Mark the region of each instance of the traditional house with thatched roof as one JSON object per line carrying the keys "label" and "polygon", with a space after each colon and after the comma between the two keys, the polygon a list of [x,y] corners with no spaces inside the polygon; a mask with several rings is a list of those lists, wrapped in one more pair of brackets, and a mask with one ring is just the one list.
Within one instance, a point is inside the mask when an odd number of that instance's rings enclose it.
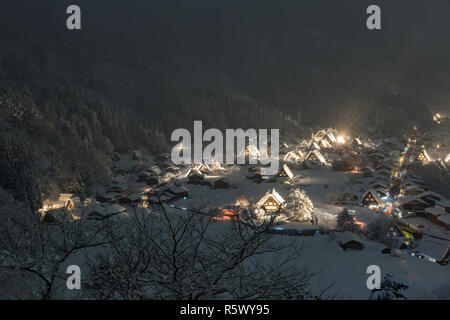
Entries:
{"label": "traditional house with thatched roof", "polygon": [[325,158],[323,156],[320,152],[319,150],[314,150],[310,152],[309,152],[305,159],[308,160],[319,163],[325,164],[326,162]]}
{"label": "traditional house with thatched roof", "polygon": [[298,153],[293,151],[291,151],[287,153],[286,154],[283,158],[284,161],[289,162],[295,163],[301,161],[301,158],[298,157]]}
{"label": "traditional house with thatched roof", "polygon": [[329,133],[328,131],[324,138],[325,139],[327,140],[330,145],[336,144],[337,140],[334,134],[330,131]]}
{"label": "traditional house with thatched roof", "polygon": [[294,175],[290,169],[285,163],[280,169],[278,173],[277,177],[284,178],[286,178],[290,180],[294,178]]}
{"label": "traditional house with thatched roof", "polygon": [[366,192],[362,197],[361,200],[361,205],[365,207],[372,208],[378,208],[382,203],[382,201],[378,194],[375,190],[371,189],[367,191]]}
{"label": "traditional house with thatched roof", "polygon": [[424,214],[427,207],[429,207],[427,203],[423,201],[419,198],[415,196],[404,196],[406,197],[401,197],[397,200],[398,204],[398,207],[407,212],[409,212],[417,214]]}
{"label": "traditional house with thatched roof", "polygon": [[260,158],[261,155],[259,151],[255,145],[249,145],[244,148],[239,155],[242,156],[248,157],[252,157],[257,159]]}
{"label": "traditional house with thatched roof", "polygon": [[278,192],[274,189],[270,190],[268,190],[266,194],[260,199],[256,205],[258,208],[262,209],[267,213],[277,212],[278,211],[282,209],[285,204],[285,201]]}
{"label": "traditional house with thatched roof", "polygon": [[80,204],[80,200],[79,197],[75,196],[71,193],[62,193],[61,195],[60,193],[58,200],[59,204],[67,209],[71,210],[75,208],[76,206]]}

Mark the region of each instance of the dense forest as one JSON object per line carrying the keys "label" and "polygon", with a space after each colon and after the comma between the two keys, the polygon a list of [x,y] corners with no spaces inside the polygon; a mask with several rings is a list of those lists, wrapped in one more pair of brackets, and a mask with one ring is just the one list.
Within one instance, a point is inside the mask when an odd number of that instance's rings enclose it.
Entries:
{"label": "dense forest", "polygon": [[[449,22],[445,15],[449,8],[448,2],[438,1],[432,4],[406,1],[383,4],[383,31],[373,33],[365,28],[365,4],[358,1],[337,2],[327,1],[277,1],[277,5],[269,1],[138,1],[132,6],[103,1],[77,1],[83,11],[83,27],[81,31],[68,31],[65,27],[67,1],[30,3],[7,1],[2,9],[0,35],[0,185],[34,209],[40,206],[40,197],[64,191],[83,195],[108,182],[111,158],[115,152],[129,152],[134,149],[147,150],[155,154],[169,151],[171,130],[182,127],[190,128],[195,120],[203,120],[204,127],[227,128],[279,128],[284,140],[294,142],[310,135],[313,129],[332,126],[353,133],[367,131],[393,135],[424,121],[431,121],[431,112],[450,110],[447,101],[450,91],[444,84],[450,80],[450,70],[447,59],[450,49],[446,38]],[[430,10],[435,6],[442,6],[442,10]]]}

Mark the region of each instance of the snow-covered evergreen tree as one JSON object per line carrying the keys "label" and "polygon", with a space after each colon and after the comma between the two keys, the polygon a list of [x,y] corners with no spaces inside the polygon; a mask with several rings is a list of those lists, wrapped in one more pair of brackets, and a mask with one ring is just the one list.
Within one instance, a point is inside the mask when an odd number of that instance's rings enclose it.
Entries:
{"label": "snow-covered evergreen tree", "polygon": [[345,209],[338,215],[336,224],[339,229],[346,231],[354,232],[359,230],[359,228],[353,215],[350,214],[347,209]]}
{"label": "snow-covered evergreen tree", "polygon": [[388,274],[384,278],[381,284],[381,288],[372,290],[369,300],[404,300],[408,299],[399,291],[404,290],[408,290],[409,286],[400,281],[395,280],[392,275]]}
{"label": "snow-covered evergreen tree", "polygon": [[309,197],[308,197],[304,191],[298,188],[293,188],[289,193],[286,199],[287,203],[285,210],[286,219],[290,221],[312,221],[313,204]]}

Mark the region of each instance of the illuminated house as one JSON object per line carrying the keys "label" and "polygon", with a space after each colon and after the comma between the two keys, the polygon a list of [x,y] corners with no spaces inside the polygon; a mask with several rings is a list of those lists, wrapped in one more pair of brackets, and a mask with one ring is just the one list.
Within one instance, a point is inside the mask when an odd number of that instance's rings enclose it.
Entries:
{"label": "illuminated house", "polygon": [[358,146],[362,145],[362,143],[360,139],[358,138],[354,138],[351,143],[352,146]]}
{"label": "illuminated house", "polygon": [[289,147],[286,143],[282,143],[279,148],[279,152],[280,154],[285,153],[288,151]]}
{"label": "illuminated house", "polygon": [[297,157],[301,160],[303,159],[305,155],[304,154],[301,150],[300,151],[299,149],[295,151],[297,155]]}
{"label": "illuminated house", "polygon": [[278,175],[277,176],[281,178],[288,178],[290,180],[294,178],[294,176],[292,172],[289,167],[285,164],[280,168]]}
{"label": "illuminated house", "polygon": [[240,156],[251,157],[258,159],[261,155],[258,149],[253,145],[248,145],[250,146],[246,146],[243,151],[239,154]]}
{"label": "illuminated house", "polygon": [[325,137],[327,133],[325,130],[320,130],[314,135],[313,140],[316,142],[318,142],[325,138]]}
{"label": "illuminated house", "polygon": [[278,192],[274,189],[268,190],[266,194],[261,198],[257,204],[257,207],[263,209],[266,213],[270,213],[279,211],[285,205],[285,201]]}
{"label": "illuminated house", "polygon": [[305,159],[315,162],[322,163],[322,164],[326,163],[326,161],[322,154],[318,150],[314,150],[314,151],[309,152]]}
{"label": "illuminated house", "polygon": [[308,148],[310,144],[307,140],[302,140],[302,141],[299,146],[301,148]]}
{"label": "illuminated house", "polygon": [[331,146],[332,145],[337,142],[337,140],[333,133],[332,132],[328,132],[325,136],[324,140],[325,138]]}
{"label": "illuminated house", "polygon": [[329,143],[327,139],[323,139],[319,142],[319,146],[321,146],[323,148],[331,148],[331,144]]}
{"label": "illuminated house", "polygon": [[205,163],[203,163],[198,165],[194,168],[197,170],[201,172],[202,173],[207,173],[211,172],[211,169],[209,165]]}
{"label": "illuminated house", "polygon": [[450,162],[450,153],[446,156],[445,161],[446,162]]}
{"label": "illuminated house", "polygon": [[320,147],[318,143],[313,141],[309,146],[308,150],[320,150]]}
{"label": "illuminated house", "polygon": [[60,205],[70,210],[74,209],[80,202],[80,201],[79,197],[77,197],[70,193],[62,193],[64,194],[60,194],[58,201]]}
{"label": "illuminated house", "polygon": [[293,151],[289,151],[284,157],[283,160],[287,162],[293,162],[293,163],[297,162],[301,160],[301,158],[299,158],[298,153]]}
{"label": "illuminated house", "polygon": [[430,161],[431,159],[426,150],[424,149],[421,150],[415,154],[415,156],[414,160],[419,161]]}
{"label": "illuminated house", "polygon": [[361,205],[365,207],[372,208],[378,208],[382,203],[382,202],[379,196],[376,191],[372,190],[368,190],[363,196],[361,199]]}

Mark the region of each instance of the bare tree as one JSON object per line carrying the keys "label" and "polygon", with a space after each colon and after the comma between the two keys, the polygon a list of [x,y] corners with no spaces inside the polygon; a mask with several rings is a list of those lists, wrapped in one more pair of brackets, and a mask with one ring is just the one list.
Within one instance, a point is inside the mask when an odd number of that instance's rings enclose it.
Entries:
{"label": "bare tree", "polygon": [[[20,282],[21,277],[17,277],[16,286],[28,287],[31,297],[37,299],[51,299],[57,296],[60,282],[57,281],[67,279],[67,275],[63,267],[67,261],[82,249],[96,246],[101,244],[100,232],[102,228],[97,222],[86,220],[72,220],[70,215],[57,222],[51,223],[44,222],[40,215],[32,212],[23,206],[16,205],[11,208],[11,203],[0,208],[0,268],[5,272],[10,272],[23,275],[23,281]],[[33,285],[30,285],[30,278]]]}
{"label": "bare tree", "polygon": [[220,298],[239,299],[298,299],[319,298],[308,291],[308,285],[313,274],[305,268],[295,267],[302,250],[291,243],[277,244],[268,232],[273,226],[274,218],[259,223],[246,216],[243,211],[236,212],[236,218],[231,222],[215,222],[214,217],[203,213],[206,208],[200,208],[186,212],[173,212],[161,204],[153,210],[138,209],[128,218],[121,218],[119,223],[112,221],[107,233],[109,244],[98,248],[96,256],[89,259],[90,272],[88,276],[87,293],[90,298],[111,299],[216,299]]}

